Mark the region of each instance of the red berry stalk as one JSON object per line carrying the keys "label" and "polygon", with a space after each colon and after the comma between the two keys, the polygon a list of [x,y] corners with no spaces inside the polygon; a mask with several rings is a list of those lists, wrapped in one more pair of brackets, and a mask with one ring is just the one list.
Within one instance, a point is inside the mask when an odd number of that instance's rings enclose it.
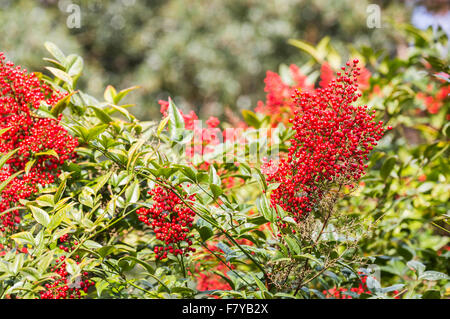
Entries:
{"label": "red berry stalk", "polygon": [[[152,208],[141,208],[137,210],[139,220],[152,228],[156,235],[156,238],[163,242],[163,245],[155,247],[154,250],[157,259],[162,259],[167,258],[168,254],[179,255],[186,255],[190,252],[196,251],[191,247],[192,243],[190,236],[190,232],[193,226],[195,212],[186,206],[180,198],[172,190],[158,186],[149,192],[154,202]],[[183,199],[195,200],[195,195],[185,195]],[[179,186],[177,190],[182,190]]]}
{"label": "red berry stalk", "polygon": [[[349,62],[326,87],[302,93],[298,91],[292,96],[297,106],[293,118],[289,120],[296,135],[290,140],[290,147],[286,158],[280,160],[277,171],[268,173],[268,183],[280,183],[280,186],[271,193],[271,203],[273,207],[279,206],[292,215],[296,222],[300,222],[303,217],[319,207],[320,202],[331,189],[340,190],[344,185],[352,189],[364,174],[367,167],[368,154],[382,137],[384,133],[383,122],[375,122],[375,111],[370,111],[366,105],[362,106],[353,105],[361,95],[358,91],[358,78],[361,69],[357,65],[359,60],[354,60],[353,65]],[[270,162],[266,165],[273,167],[274,163]],[[280,222],[281,227],[287,227],[284,223]]]}

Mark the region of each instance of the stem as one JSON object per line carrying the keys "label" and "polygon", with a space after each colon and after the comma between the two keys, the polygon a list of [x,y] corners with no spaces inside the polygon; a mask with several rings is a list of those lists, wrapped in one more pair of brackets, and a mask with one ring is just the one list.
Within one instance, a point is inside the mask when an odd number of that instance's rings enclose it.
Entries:
{"label": "stem", "polygon": [[[180,265],[183,273],[183,277],[186,278],[187,278],[186,267],[185,269],[184,261],[184,257],[182,253],[180,256]],[[179,243],[177,245],[178,249],[182,250],[181,249]]]}
{"label": "stem", "polygon": [[[333,212],[335,203],[336,203],[340,190],[341,192],[342,185],[339,185],[339,188],[335,195],[333,199],[332,206],[327,215],[325,219],[321,229],[318,235],[313,244],[309,250],[310,254],[311,253],[313,248],[316,246],[326,227]],[[305,285],[310,282],[323,272],[325,270],[321,271],[310,279],[305,282],[300,281],[294,293],[294,296],[296,296],[301,287]],[[307,260],[306,258],[304,268],[305,266],[305,271],[307,271],[309,266],[308,259]],[[326,269],[325,266],[324,269]]]}

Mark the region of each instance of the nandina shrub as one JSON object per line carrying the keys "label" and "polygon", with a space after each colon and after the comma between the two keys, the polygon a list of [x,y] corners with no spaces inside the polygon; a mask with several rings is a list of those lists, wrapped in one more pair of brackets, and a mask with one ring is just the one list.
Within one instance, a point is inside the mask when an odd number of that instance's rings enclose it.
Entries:
{"label": "nandina shrub", "polygon": [[[364,268],[369,259],[359,250],[360,243],[370,237],[375,228],[374,219],[354,212],[362,206],[347,204],[366,173],[370,174],[371,151],[382,139],[386,129],[373,109],[359,105],[360,84],[368,88],[367,72],[361,81],[356,59],[334,77],[326,65],[322,67],[323,75],[319,88],[314,88],[295,66],[290,68],[300,88],[293,88],[278,81],[276,73],[269,73],[267,105],[275,117],[285,121],[274,125],[265,108],[244,112],[245,123],[227,132],[226,124],[210,117],[205,128],[196,126],[197,114],[179,110],[171,99],[160,102],[163,119],[159,123],[138,121],[121,102],[134,87],[120,91],[108,85],[102,102],[75,87],[83,66],[82,58],[74,55],[67,56],[50,42],[45,45],[53,57],[47,70],[53,75],[22,75],[16,86],[21,87],[30,80],[29,90],[15,100],[9,79],[3,82],[3,110],[12,110],[24,118],[27,126],[14,126],[12,119],[1,135],[8,147],[2,150],[2,199],[7,198],[13,182],[26,184],[25,176],[34,172],[44,181],[37,181],[38,187],[4,207],[3,216],[20,208],[23,219],[15,221],[14,233],[2,233],[1,244],[8,248],[0,258],[0,296],[11,298],[263,298],[364,297],[390,297],[399,286],[382,287]],[[4,79],[19,78],[10,64],[4,65]],[[273,160],[267,161],[257,152],[264,148]],[[43,135],[42,128],[51,129],[52,136]],[[2,122],[6,123],[9,115],[4,111]],[[419,264],[409,263],[424,272]],[[16,102],[20,106],[8,108]]]}
{"label": "nandina shrub", "polygon": [[75,149],[78,144],[77,139],[73,137],[59,124],[61,117],[55,118],[49,118],[38,116],[35,111],[44,103],[50,106],[55,106],[65,95],[42,82],[35,74],[31,74],[10,62],[6,62],[3,53],[0,54],[0,152],[9,155],[1,169],[0,182],[7,182],[2,190],[0,202],[1,224],[0,231],[12,233],[17,230],[20,219],[19,211],[14,208],[21,199],[26,199],[38,192],[38,188],[54,183],[60,172],[61,165],[75,157]]}

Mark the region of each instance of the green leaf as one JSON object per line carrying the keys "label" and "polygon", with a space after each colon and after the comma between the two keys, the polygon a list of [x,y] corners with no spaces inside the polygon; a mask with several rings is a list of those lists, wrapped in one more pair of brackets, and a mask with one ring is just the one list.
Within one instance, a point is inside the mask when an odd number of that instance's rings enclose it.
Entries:
{"label": "green leaf", "polygon": [[261,292],[263,292],[267,291],[267,288],[265,286],[254,274],[250,273]]}
{"label": "green leaf", "polygon": [[52,251],[50,251],[40,258],[40,262],[37,265],[38,271],[42,272],[47,271],[47,269],[52,261],[54,257],[54,252]]}
{"label": "green leaf", "polygon": [[245,121],[248,125],[257,129],[261,127],[261,123],[256,114],[251,111],[247,110],[242,110],[242,114]]}
{"label": "green leaf", "polygon": [[0,129],[0,136],[1,136],[6,132],[12,128],[12,125],[11,127],[7,127],[2,129]]}
{"label": "green leaf", "polygon": [[397,284],[387,287],[381,289],[381,292],[384,293],[388,293],[396,290],[399,291],[406,285],[403,284]]}
{"label": "green leaf", "polygon": [[263,190],[267,192],[268,187],[267,186],[267,182],[264,176],[259,169],[255,168],[253,168],[252,171],[257,172],[252,174],[252,175],[258,182]]}
{"label": "green leaf", "polygon": [[26,175],[29,173],[32,167],[36,161],[35,159],[28,161],[26,165],[25,164],[25,168],[24,171]]}
{"label": "green leaf", "polygon": [[219,196],[223,194],[223,189],[221,187],[214,184],[210,184],[210,188],[213,194],[214,199],[218,198]]}
{"label": "green leaf", "polygon": [[438,142],[433,143],[428,145],[427,146],[424,151],[423,154],[426,158],[431,159],[435,154],[439,152],[440,148],[440,143]]}
{"label": "green leaf", "polygon": [[382,288],[379,282],[376,278],[372,276],[368,276],[366,280],[367,287],[371,290],[375,290],[376,291]]}
{"label": "green leaf", "polygon": [[433,188],[435,184],[432,182],[424,182],[426,183],[422,183],[418,188],[417,186],[417,192],[421,193],[425,193],[433,189]]}
{"label": "green leaf", "polygon": [[64,109],[68,106],[70,102],[72,97],[76,92],[71,92],[71,93],[67,95],[56,103],[52,108],[50,112],[51,112],[52,115],[56,117],[61,113],[62,113]]}
{"label": "green leaf", "polygon": [[168,116],[166,116],[160,123],[158,126],[157,131],[157,136],[159,137],[165,127],[169,121],[170,117]]}
{"label": "green leaf", "polygon": [[386,180],[387,178],[390,174],[394,167],[396,163],[396,157],[392,156],[385,160],[380,170],[380,175],[383,180]]}
{"label": "green leaf", "polygon": [[81,74],[83,68],[84,62],[82,58],[78,55],[74,54],[70,54],[70,55],[66,57],[65,66],[65,70],[67,74],[74,78],[78,78]]}
{"label": "green leaf", "polygon": [[104,95],[105,100],[110,103],[113,104],[115,103],[114,99],[117,94],[117,92],[115,88],[113,86],[109,85],[108,85],[105,90]]}
{"label": "green leaf", "polygon": [[92,188],[92,189],[94,192],[94,194],[97,194],[102,187],[107,183],[113,172],[110,172],[97,178],[96,182],[97,182]]}
{"label": "green leaf", "polygon": [[210,165],[209,176],[209,183],[215,185],[220,186],[221,184],[221,180],[217,173],[216,169],[215,169],[214,165]]}
{"label": "green leaf", "polygon": [[[113,104],[109,104],[109,106],[113,108],[116,112],[117,111],[127,118],[130,121],[134,121],[132,120],[136,118],[131,114],[131,113],[122,106],[120,106]],[[110,112],[113,113],[114,111]]]}
{"label": "green leaf", "polygon": [[57,201],[59,201],[61,199],[62,195],[65,190],[67,182],[65,178],[59,185],[54,196],[54,200]]}
{"label": "green leaf", "polygon": [[92,106],[88,106],[93,110],[99,120],[100,119],[103,123],[108,124],[109,124],[114,121],[109,114],[108,114],[103,110],[98,107],[94,106],[90,105]]}
{"label": "green leaf", "polygon": [[282,219],[282,220],[288,223],[293,225],[297,225],[296,221],[291,217],[289,216],[287,216]]}
{"label": "green leaf", "polygon": [[312,255],[307,253],[305,254],[301,254],[292,256],[296,259],[300,259],[304,258],[309,259],[315,262],[320,265],[324,264],[318,259]]}
{"label": "green leaf", "polygon": [[311,259],[309,254],[305,254],[301,255],[301,248],[295,239],[288,235],[289,236],[285,236],[284,239],[290,250],[292,255],[296,255],[299,258],[306,258]]}
{"label": "green leaf", "polygon": [[169,115],[168,128],[171,140],[176,141],[180,140],[180,137],[185,129],[185,123],[183,118],[180,112],[170,97],[169,98]]}
{"label": "green leaf", "polygon": [[79,265],[73,260],[69,258],[68,257],[65,261],[67,268],[67,272],[73,276],[80,273],[81,271],[81,269]]}
{"label": "green leaf", "polygon": [[128,203],[135,203],[139,200],[140,194],[140,187],[138,181],[134,181],[126,190],[125,193],[126,199]]}
{"label": "green leaf", "polygon": [[103,246],[97,251],[99,255],[103,258],[104,258],[113,252],[114,252],[115,248],[114,246]]}
{"label": "green leaf", "polygon": [[21,232],[11,235],[11,238],[17,242],[18,244],[23,245],[27,244],[34,245],[35,242],[34,239],[33,235],[29,232]]}
{"label": "green leaf", "polygon": [[114,103],[117,104],[127,95],[132,91],[140,88],[140,86],[135,86],[122,90],[115,95],[114,99]]}
{"label": "green leaf", "polygon": [[82,58],[82,57],[79,56],[74,54],[72,54],[67,57],[66,62],[67,63],[66,70],[69,76],[74,77],[78,77],[80,76],[83,69],[84,62]]}
{"label": "green leaf", "polygon": [[181,172],[191,181],[194,183],[197,182],[197,177],[198,173],[191,167],[184,165],[173,165],[176,167],[180,168]]}
{"label": "green leaf", "polygon": [[108,128],[108,125],[106,124],[100,124],[90,128],[87,133],[86,140],[86,141],[90,141],[96,138]]}
{"label": "green leaf", "polygon": [[447,275],[443,273],[435,271],[426,271],[420,275],[418,279],[421,280],[437,281],[440,280],[448,280],[450,277]]}
{"label": "green leaf", "polygon": [[23,274],[26,279],[33,281],[37,281],[40,279],[41,275],[36,269],[30,267],[26,267],[21,269],[21,274]]}
{"label": "green leaf", "polygon": [[138,150],[145,144],[146,140],[142,138],[137,141],[138,142],[133,143],[128,152],[127,170],[129,170],[132,163],[134,166],[134,164],[139,156]]}
{"label": "green leaf", "polygon": [[103,247],[102,245],[92,240],[88,240],[84,242],[83,245],[84,246],[89,249],[94,250],[99,249]]}
{"label": "green leaf", "polygon": [[214,235],[213,230],[208,226],[206,225],[199,228],[198,231],[203,242],[205,242]]}
{"label": "green leaf", "polygon": [[264,217],[267,221],[274,222],[275,218],[273,211],[265,195],[261,195],[257,200],[257,206],[258,210]]}
{"label": "green leaf", "polygon": [[320,55],[314,47],[307,43],[303,41],[294,39],[290,39],[289,38],[288,43],[296,47],[309,54],[317,63],[322,64],[323,62],[323,60]]}
{"label": "green leaf", "polygon": [[[450,137],[450,122],[447,122],[444,126],[442,130],[442,133],[445,135],[443,136]],[[0,130],[0,134],[1,136],[1,132]]]}
{"label": "green leaf", "polygon": [[59,158],[59,157],[58,153],[54,150],[47,150],[47,151],[35,153],[35,156],[52,156],[57,158],[58,160]]}
{"label": "green leaf", "polygon": [[[155,269],[149,264],[135,257],[131,256],[126,256],[119,259],[119,262],[123,260],[129,260],[139,264],[145,268],[149,274],[153,275],[155,273]],[[168,289],[167,286],[166,288]]]}
{"label": "green leaf", "polygon": [[186,287],[175,287],[171,288],[171,293],[177,293],[183,295],[192,295],[196,294],[196,291],[190,288]]}
{"label": "green leaf", "polygon": [[[230,271],[226,274],[230,276],[226,276],[221,272],[213,269],[211,271],[215,274],[222,278],[224,281],[228,283],[233,290],[237,289],[236,288],[236,283],[231,279],[235,276],[236,276],[234,271]],[[231,278],[230,274],[233,274],[235,275]]]}
{"label": "green leaf", "polygon": [[66,212],[66,209],[62,208],[51,217],[51,220],[47,227],[50,230],[52,230],[58,227],[62,221],[65,216]]}
{"label": "green leaf", "polygon": [[48,41],[44,43],[44,45],[48,52],[52,54],[59,62],[64,65],[66,59],[64,53],[53,43],[49,41]]}
{"label": "green leaf", "polygon": [[65,66],[63,64],[56,60],[51,58],[43,58],[43,60],[50,63],[54,66],[60,69],[65,69]]}
{"label": "green leaf", "polygon": [[14,259],[14,261],[10,270],[14,275],[17,275],[22,267],[23,267],[24,261],[24,254],[18,254]]}
{"label": "green leaf", "polygon": [[36,198],[36,202],[42,207],[53,207],[55,204],[54,200],[54,196],[49,194],[45,194],[45,195],[40,196]]}
{"label": "green leaf", "polygon": [[14,149],[16,150],[13,150],[4,155],[0,158],[0,168],[2,168],[9,159],[17,152],[18,152],[19,149]]}
{"label": "green leaf", "polygon": [[32,214],[34,218],[37,222],[45,227],[46,227],[49,225],[50,221],[50,217],[47,212],[40,208],[33,206],[30,205],[29,207],[32,212]]}
{"label": "green leaf", "polygon": [[73,87],[73,81],[69,74],[59,69],[51,67],[46,67],[52,74],[66,83],[70,85],[70,87]]}

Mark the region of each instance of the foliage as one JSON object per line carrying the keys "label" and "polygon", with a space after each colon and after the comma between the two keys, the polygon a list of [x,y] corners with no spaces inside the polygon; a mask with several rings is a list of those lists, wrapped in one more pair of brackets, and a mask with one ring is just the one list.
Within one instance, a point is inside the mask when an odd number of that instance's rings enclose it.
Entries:
{"label": "foliage", "polygon": [[[12,233],[1,233],[0,296],[10,298],[318,298],[349,296],[353,298],[443,298],[448,288],[448,155],[448,96],[439,92],[448,90],[448,58],[439,49],[448,44],[448,38],[402,24],[406,35],[415,41],[405,57],[391,57],[364,47],[353,50],[368,74],[358,92],[353,77],[363,73],[356,69],[342,76],[334,73],[336,58],[332,44],[320,45],[325,55],[318,61],[313,55],[319,49],[297,40],[291,42],[311,53],[310,72],[293,67],[282,67],[282,74],[268,73],[266,80],[267,98],[254,113],[248,110],[242,113],[246,123],[220,123],[211,117],[204,129],[194,113],[181,112],[172,99],[160,101],[163,118],[160,122],[138,120],[122,101],[135,87],[119,91],[112,86],[107,87],[100,101],[77,87],[83,68],[83,59],[76,55],[66,55],[53,43],[46,43],[50,76],[38,73],[40,87],[47,87],[62,94],[50,102],[39,95],[36,109],[28,109],[27,117],[50,121],[77,141],[75,161],[70,156],[60,161],[61,169],[54,181],[37,185],[37,190],[18,200],[21,219]],[[312,156],[321,161],[316,172],[313,160],[305,170],[315,178],[298,179],[300,188],[290,193],[295,198],[304,192],[323,206],[303,201],[299,205],[310,205],[301,216],[291,215],[293,207],[280,205],[275,194],[280,190],[280,181],[267,179],[276,165],[265,166],[278,156],[300,157],[300,151]],[[337,154],[352,154],[348,162],[339,160],[332,166],[325,165],[326,151],[321,145],[334,146]],[[43,149],[29,151],[32,156],[44,155],[51,161],[54,145],[45,145]],[[293,103],[288,97],[300,82],[309,84]],[[11,154],[2,149],[1,169],[12,169]],[[380,118],[392,128],[382,139]],[[274,122],[269,113],[275,109],[285,121]],[[304,123],[305,119],[322,123],[315,130]],[[366,103],[376,116],[370,115],[365,107],[349,106],[358,100],[358,105]],[[320,89],[315,86],[319,67],[322,71]],[[17,179],[23,179],[29,172],[18,171]],[[359,135],[366,143],[352,144]],[[373,269],[381,271],[381,280],[373,274]],[[350,176],[339,183],[339,173]],[[435,105],[427,108],[428,96]],[[302,139],[305,132],[314,142]],[[7,136],[9,124],[0,136]],[[8,98],[19,96],[7,91]],[[12,102],[2,99],[2,106]]]}

